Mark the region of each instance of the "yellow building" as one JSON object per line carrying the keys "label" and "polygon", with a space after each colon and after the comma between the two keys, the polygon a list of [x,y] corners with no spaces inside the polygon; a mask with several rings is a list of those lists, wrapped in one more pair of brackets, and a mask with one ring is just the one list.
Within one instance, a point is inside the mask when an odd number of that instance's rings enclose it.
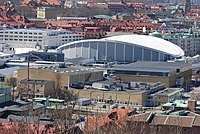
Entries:
{"label": "yellow building", "polygon": [[146,100],[148,99],[148,95],[152,93],[153,92],[160,90],[164,88],[164,84],[159,84],[154,87],[148,90],[149,89],[145,90],[137,89],[132,90],[120,91],[107,91],[91,89],[81,89],[83,90],[77,89],[70,89],[70,90],[76,97],[81,98],[90,98],[96,101],[105,102],[108,100],[112,100],[115,103],[125,104],[140,105],[145,106],[146,104]]}
{"label": "yellow building", "polygon": [[41,80],[31,80],[23,79],[25,80],[21,80],[19,86],[20,92],[20,96],[23,97],[33,98],[36,97],[48,97],[53,90],[55,90],[54,87],[55,89],[54,83],[53,81]]}
{"label": "yellow building", "polygon": [[178,99],[180,98],[181,94],[182,91],[183,93],[184,89],[182,88],[165,88],[167,89],[158,92],[152,95],[153,98],[152,98],[154,101],[155,106],[158,105],[173,101],[173,100]]}
{"label": "yellow building", "polygon": [[158,82],[165,83],[166,87],[173,87],[180,86],[182,87],[189,86],[191,79],[192,73],[192,69],[190,64],[188,64],[180,62],[154,62],[150,61],[152,62],[137,62],[125,65],[120,66],[116,66],[108,69],[108,74],[119,77],[122,81],[126,81],[143,82],[147,82],[154,83]]}
{"label": "yellow building", "polygon": [[57,16],[56,15],[55,8],[45,7],[38,7],[37,10],[37,18],[44,19],[56,19]]}
{"label": "yellow building", "polygon": [[[100,71],[92,69],[81,67],[77,68],[73,66],[74,67],[62,68],[44,68],[40,69],[34,68],[29,69],[29,78],[32,80],[43,80],[52,81],[58,84],[62,88],[68,88],[70,83],[74,83],[81,82],[83,83],[89,81],[95,81],[102,80],[103,78],[103,71]],[[26,69],[19,69],[17,72],[17,79],[19,83],[22,80],[27,79],[28,75],[28,70]]]}

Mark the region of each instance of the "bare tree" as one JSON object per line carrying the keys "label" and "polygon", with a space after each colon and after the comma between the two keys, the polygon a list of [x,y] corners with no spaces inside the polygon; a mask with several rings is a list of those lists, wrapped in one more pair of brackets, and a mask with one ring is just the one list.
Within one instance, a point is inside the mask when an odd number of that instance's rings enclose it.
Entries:
{"label": "bare tree", "polygon": [[9,77],[6,81],[7,84],[12,87],[12,99],[14,100],[15,99],[14,95],[15,91],[15,87],[17,86],[17,78],[15,77]]}

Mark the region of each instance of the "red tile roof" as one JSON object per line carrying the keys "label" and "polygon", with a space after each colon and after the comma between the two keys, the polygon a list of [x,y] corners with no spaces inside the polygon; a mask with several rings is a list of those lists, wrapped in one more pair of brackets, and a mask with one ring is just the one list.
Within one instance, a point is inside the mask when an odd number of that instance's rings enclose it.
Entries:
{"label": "red tile roof", "polygon": [[[89,116],[88,118],[88,122],[87,131],[91,131],[95,129],[96,128],[102,127],[103,126],[107,124],[114,123],[117,125],[119,125],[125,123],[124,120],[124,119],[128,117],[128,113],[129,114],[132,112],[134,111],[132,110],[117,108],[114,108],[116,109],[112,109],[111,113],[109,114],[104,115],[98,118],[93,117]],[[113,118],[113,119],[110,118],[112,115],[113,113],[116,116],[117,113],[117,118]]]}
{"label": "red tile roof", "polygon": [[46,5],[59,5],[62,3],[58,0],[23,0],[22,3],[23,4],[27,5],[28,4],[32,1],[34,1],[39,4]]}

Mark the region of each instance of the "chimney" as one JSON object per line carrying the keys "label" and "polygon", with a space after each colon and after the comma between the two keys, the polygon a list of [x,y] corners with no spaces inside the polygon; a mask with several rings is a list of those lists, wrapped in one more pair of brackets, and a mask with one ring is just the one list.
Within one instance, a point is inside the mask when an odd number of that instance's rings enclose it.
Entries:
{"label": "chimney", "polygon": [[195,109],[197,102],[196,100],[188,100],[188,109],[193,112],[195,112]]}

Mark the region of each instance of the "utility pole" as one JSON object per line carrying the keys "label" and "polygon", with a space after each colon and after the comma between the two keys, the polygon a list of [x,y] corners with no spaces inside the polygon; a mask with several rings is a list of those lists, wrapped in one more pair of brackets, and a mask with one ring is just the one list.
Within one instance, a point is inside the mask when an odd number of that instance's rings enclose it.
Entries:
{"label": "utility pole", "polygon": [[27,62],[28,62],[28,66],[27,71],[28,71],[27,73],[28,77],[27,75],[28,79],[27,77],[28,82],[30,79],[30,52],[29,52]]}

